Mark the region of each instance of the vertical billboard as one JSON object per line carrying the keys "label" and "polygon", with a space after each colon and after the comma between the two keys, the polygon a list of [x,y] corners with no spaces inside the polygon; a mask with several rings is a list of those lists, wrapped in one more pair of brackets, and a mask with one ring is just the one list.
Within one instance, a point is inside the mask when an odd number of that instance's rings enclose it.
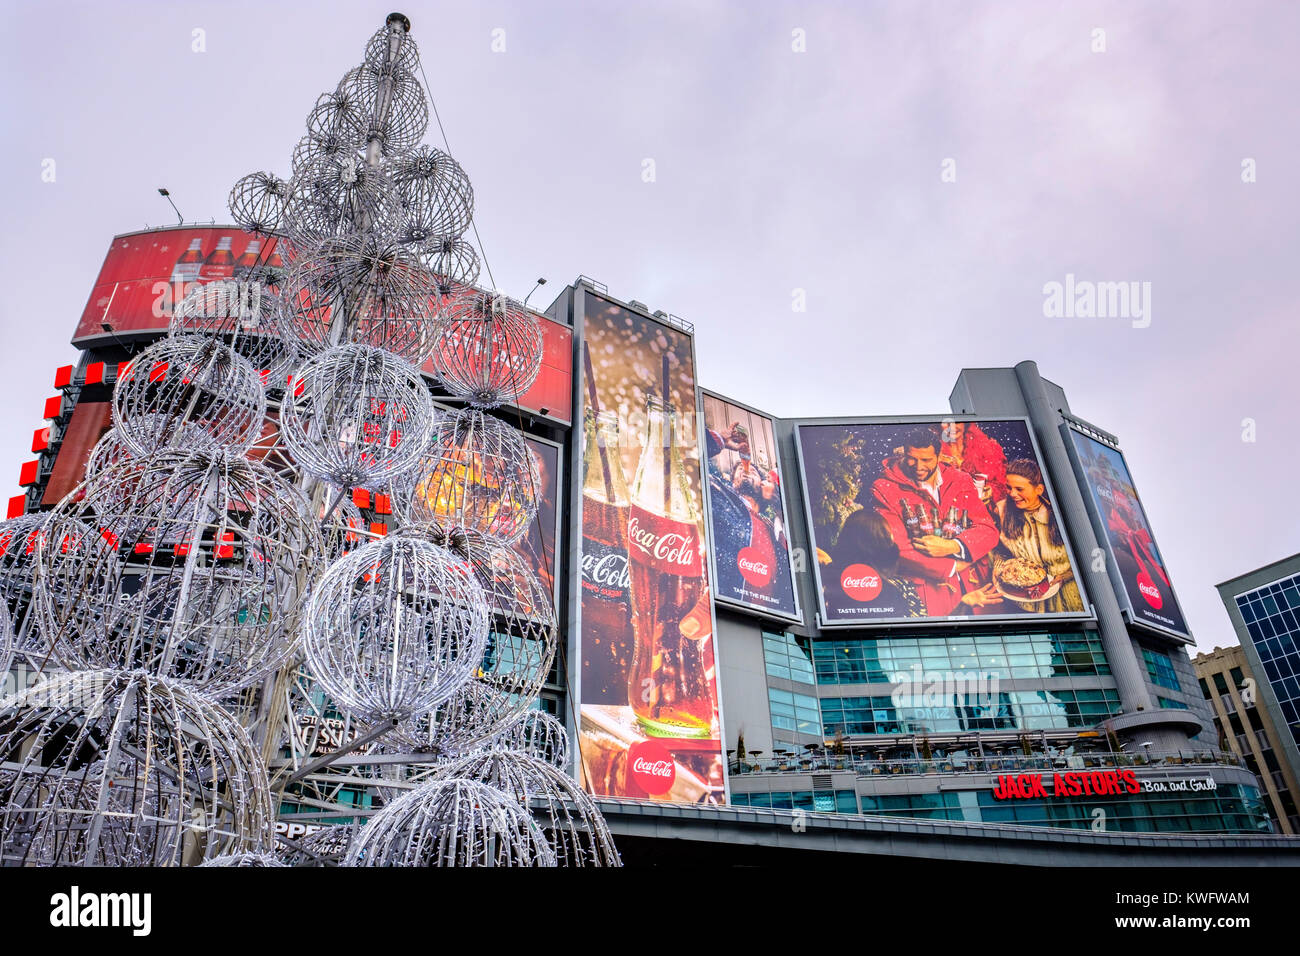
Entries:
{"label": "vertical billboard", "polygon": [[1122,452],[1074,428],[1066,426],[1067,442],[1071,447],[1080,485],[1087,489],[1097,537],[1107,543],[1112,578],[1130,620],[1191,640],[1185,620]]}
{"label": "vertical billboard", "polygon": [[901,420],[797,425],[796,438],[815,562],[821,618],[824,625],[858,626],[885,623],[1084,617],[1089,616],[1062,520],[1026,420]]}
{"label": "vertical billboard", "polygon": [[696,406],[696,380],[692,338],[687,332],[583,291],[579,372],[582,421],[578,475],[581,538],[578,542],[580,632],[578,685],[583,783],[592,794],[693,804],[725,802],[725,777]]}
{"label": "vertical billboard", "polygon": [[537,466],[540,482],[537,513],[524,536],[513,547],[537,575],[559,606],[556,591],[557,570],[555,565],[558,518],[558,490],[560,486],[560,448],[552,442],[526,435],[525,442]]}
{"label": "vertical billboard", "polygon": [[791,566],[791,555],[781,470],[772,417],[702,391],[709,527],[717,601],[791,621],[800,619]]}

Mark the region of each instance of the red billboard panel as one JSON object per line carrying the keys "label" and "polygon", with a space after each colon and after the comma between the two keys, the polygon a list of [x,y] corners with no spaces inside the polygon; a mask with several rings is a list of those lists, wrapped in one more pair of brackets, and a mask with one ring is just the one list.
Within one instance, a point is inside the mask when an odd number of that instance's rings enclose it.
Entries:
{"label": "red billboard panel", "polygon": [[[257,238],[234,226],[183,227],[157,229],[115,237],[110,247],[71,341],[82,349],[113,342],[114,337],[163,333],[168,329],[172,309],[195,286],[219,279],[238,279],[255,266],[282,266],[274,239]],[[570,423],[572,333],[568,327],[539,315],[543,336],[542,370],[531,388],[517,402],[520,409]],[[431,365],[426,363],[423,370],[432,375]]]}
{"label": "red billboard panel", "polygon": [[687,333],[588,293],[583,324],[583,413],[580,569],[580,741],[584,784],[593,794],[693,804],[725,801],[725,781],[699,441],[696,419],[696,380],[692,339]]}

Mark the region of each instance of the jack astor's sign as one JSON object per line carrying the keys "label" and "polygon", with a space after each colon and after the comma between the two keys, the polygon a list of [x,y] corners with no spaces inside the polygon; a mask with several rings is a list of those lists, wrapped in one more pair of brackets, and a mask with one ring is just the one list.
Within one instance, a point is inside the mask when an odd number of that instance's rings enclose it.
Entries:
{"label": "jack astor's sign", "polygon": [[1105,796],[1135,794],[1141,791],[1141,787],[1134,772],[1130,770],[1055,773],[1047,781],[1044,774],[1000,775],[993,789],[993,796],[997,799],[1041,799],[1083,796]]}

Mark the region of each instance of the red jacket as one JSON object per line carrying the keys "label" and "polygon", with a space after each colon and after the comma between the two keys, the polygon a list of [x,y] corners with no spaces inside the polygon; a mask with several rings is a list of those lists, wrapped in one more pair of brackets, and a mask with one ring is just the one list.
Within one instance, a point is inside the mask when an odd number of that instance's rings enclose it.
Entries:
{"label": "red jacket", "polygon": [[[899,571],[913,579],[930,617],[942,617],[953,614],[965,589],[959,575],[952,573],[957,556],[932,557],[916,550],[912,545],[902,518],[900,502],[905,500],[912,510],[922,506],[928,510],[935,506],[934,498],[903,472],[898,457],[889,457],[883,463],[883,474],[872,484],[872,492],[878,511],[882,514],[899,549]],[[958,512],[967,511],[972,526],[957,536],[967,551],[965,559],[972,562],[980,560],[996,546],[999,540],[999,532],[987,509],[980,500],[972,480],[966,472],[940,463],[941,486],[938,505],[941,518],[946,518],[951,507],[956,506]]]}

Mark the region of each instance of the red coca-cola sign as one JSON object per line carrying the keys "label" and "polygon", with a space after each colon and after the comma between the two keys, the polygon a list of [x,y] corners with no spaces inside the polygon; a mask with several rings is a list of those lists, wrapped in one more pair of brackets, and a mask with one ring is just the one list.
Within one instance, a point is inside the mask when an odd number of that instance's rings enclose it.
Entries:
{"label": "red coca-cola sign", "polygon": [[702,550],[698,528],[694,523],[680,522],[633,505],[630,510],[628,530],[629,557],[645,564],[659,572],[680,577],[700,577],[703,573]]}
{"label": "red coca-cola sign", "polygon": [[882,578],[875,569],[865,564],[858,563],[847,566],[841,576],[840,584],[844,594],[853,600],[864,603],[875,600],[881,593],[883,586]]}
{"label": "red coca-cola sign", "polygon": [[676,781],[676,763],[670,751],[660,740],[650,739],[632,745],[628,751],[628,771],[633,782],[647,794],[653,796],[667,793]]}
{"label": "red coca-cola sign", "polygon": [[1163,604],[1163,597],[1147,573],[1143,571],[1138,573],[1136,578],[1138,589],[1145,601],[1154,609],[1159,610]]}
{"label": "red coca-cola sign", "polygon": [[739,550],[737,557],[737,569],[747,583],[756,588],[765,588],[772,580],[774,572],[771,549],[765,555],[760,549],[748,546]]}

